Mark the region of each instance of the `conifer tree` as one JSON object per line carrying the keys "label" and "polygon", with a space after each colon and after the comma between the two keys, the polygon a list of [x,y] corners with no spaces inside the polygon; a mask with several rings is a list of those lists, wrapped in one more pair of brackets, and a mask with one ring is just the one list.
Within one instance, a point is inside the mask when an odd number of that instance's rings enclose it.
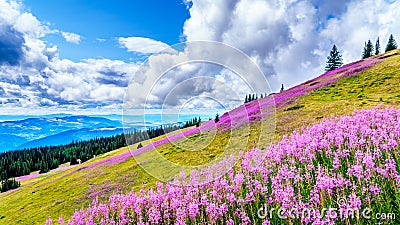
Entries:
{"label": "conifer tree", "polygon": [[338,50],[336,46],[337,45],[333,45],[332,49],[327,59],[325,70],[327,71],[331,71],[336,69],[342,66],[343,65],[343,61],[342,56]]}
{"label": "conifer tree", "polygon": [[196,124],[196,127],[199,127],[201,123],[201,118],[199,117]]}
{"label": "conifer tree", "polygon": [[366,42],[364,48],[362,56],[363,60],[364,59],[371,57],[373,54],[374,48],[372,43],[369,39],[367,44]]}
{"label": "conifer tree", "polygon": [[364,46],[362,54],[362,59],[365,59],[366,57],[366,50],[367,52],[366,42],[364,42]]}
{"label": "conifer tree", "polygon": [[389,38],[388,43],[386,47],[385,52],[391,51],[397,49],[397,44],[392,34],[391,34]]}
{"label": "conifer tree", "polygon": [[379,36],[378,38],[375,45],[375,55],[379,55],[380,53],[380,45]]}
{"label": "conifer tree", "polygon": [[215,121],[214,119],[215,123],[219,122],[219,114],[217,113],[215,117]]}
{"label": "conifer tree", "polygon": [[0,192],[5,192],[9,190],[15,189],[21,186],[20,182],[16,181],[15,178],[11,178],[13,179],[7,179],[0,182],[1,183],[0,186]]}

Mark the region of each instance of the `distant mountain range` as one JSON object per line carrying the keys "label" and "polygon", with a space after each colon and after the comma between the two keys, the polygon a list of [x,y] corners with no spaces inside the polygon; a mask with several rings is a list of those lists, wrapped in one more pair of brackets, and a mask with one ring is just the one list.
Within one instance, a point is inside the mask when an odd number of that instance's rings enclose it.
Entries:
{"label": "distant mountain range", "polygon": [[[59,114],[54,114],[50,115],[37,116],[21,115],[0,115],[0,152],[19,149],[45,146],[67,144],[73,141],[87,140],[98,137],[106,137],[123,133],[122,116],[117,114],[103,115],[93,115],[89,116],[83,115]],[[147,127],[154,127],[163,124],[180,124],[191,119],[196,115],[182,115],[178,116],[174,114],[161,115],[159,114],[147,114],[146,116],[134,115],[124,116],[124,125],[129,128],[140,129]],[[213,116],[206,115],[200,115],[203,121]]]}
{"label": "distant mountain range", "polygon": [[73,141],[89,140],[95,138],[102,137],[106,137],[116,135],[123,133],[123,128],[106,128],[94,129],[84,128],[77,130],[71,130],[63,132],[57,134],[42,138],[27,142],[18,146],[17,149],[30,148],[41,146],[58,145],[62,145],[71,143]]}
{"label": "distant mountain range", "polygon": [[121,121],[107,119],[102,117],[82,116],[47,117],[30,118],[12,121],[4,121],[0,122],[0,152],[10,150],[43,146],[50,145],[67,144],[73,141],[86,140],[97,137],[110,136],[123,133]]}

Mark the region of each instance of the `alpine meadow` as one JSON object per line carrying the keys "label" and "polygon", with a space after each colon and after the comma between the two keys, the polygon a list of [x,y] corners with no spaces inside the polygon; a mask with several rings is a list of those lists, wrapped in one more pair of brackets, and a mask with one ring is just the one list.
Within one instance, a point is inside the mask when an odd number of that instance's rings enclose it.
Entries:
{"label": "alpine meadow", "polygon": [[0,225],[27,224],[68,225],[137,225],[172,224],[279,225],[400,224],[400,50],[396,41],[400,36],[400,2],[381,0],[318,1],[310,0],[289,1],[283,0],[186,0],[137,2],[115,1],[66,1],[0,0]]}

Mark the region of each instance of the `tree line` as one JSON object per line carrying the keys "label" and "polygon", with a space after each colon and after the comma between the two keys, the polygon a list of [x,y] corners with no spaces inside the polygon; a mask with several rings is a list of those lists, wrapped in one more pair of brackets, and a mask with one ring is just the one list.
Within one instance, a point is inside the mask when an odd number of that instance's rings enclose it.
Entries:
{"label": "tree line", "polygon": [[199,127],[199,126],[201,123],[201,119],[199,116],[198,118],[196,117],[188,121],[186,121],[182,127],[183,128],[185,128],[193,126]]}
{"label": "tree line", "polygon": [[[327,72],[335,70],[343,66],[343,59],[342,55],[336,45],[334,44],[327,58],[325,69]],[[381,52],[380,42],[379,37],[378,37],[374,46],[370,40],[364,43],[364,46],[362,54],[362,59],[365,59],[375,55],[379,55]],[[394,50],[398,48],[397,44],[394,38],[393,34],[391,34],[385,49],[385,53]],[[244,104],[255,100],[259,98],[258,97],[257,94],[249,94],[245,96]],[[280,90],[280,92],[284,91],[284,88],[283,83]],[[261,99],[265,96],[267,96],[267,93],[263,96],[261,93]]]}
{"label": "tree line", "polygon": [[[342,56],[338,49],[336,45],[334,44],[327,59],[325,70],[327,71],[331,71],[339,68],[343,65],[343,61]],[[375,55],[379,55],[381,50],[379,37],[378,37],[374,47],[373,43],[369,40],[364,43],[364,47],[362,53],[362,59],[365,59]],[[398,48],[397,44],[394,38],[393,34],[391,34],[385,49],[385,53],[394,50]]]}
{"label": "tree line", "polygon": [[[259,99],[258,94],[249,94],[245,96],[245,97],[244,103],[247,103],[258,99],[258,97]],[[260,98],[263,98],[267,96],[267,94],[262,95],[261,93]],[[282,86],[283,88],[283,83]]]}
{"label": "tree line", "polygon": [[68,163],[72,165],[84,162],[98,155],[123,147],[144,141],[156,137],[160,136],[173,131],[191,126],[198,126],[201,122],[201,118],[195,118],[181,125],[168,125],[157,127],[152,127],[145,130],[140,130],[134,129],[123,134],[116,135],[109,137],[104,137],[96,138],[85,141],[73,141],[69,144],[65,145],[47,146],[11,151],[0,153],[0,190],[1,192],[20,187],[20,182],[15,181],[14,177],[28,175],[32,172],[37,171],[44,173],[56,168],[61,164]]}
{"label": "tree line", "polygon": [[105,153],[121,147],[126,146],[124,134],[122,134],[109,137],[105,137],[97,138],[86,141],[74,141],[66,145],[50,146],[46,146],[20,150],[4,152],[0,154],[0,180],[6,180],[13,177],[27,175],[34,171],[39,171],[39,173],[45,173],[52,169],[56,168],[60,165],[68,162],[72,165],[87,161],[97,155]]}
{"label": "tree line", "polygon": [[[364,43],[364,48],[362,54],[362,59],[365,59],[375,55],[379,55],[381,50],[379,36],[376,41],[375,46],[372,44],[371,40],[368,40],[368,41]],[[385,52],[388,52],[397,49],[397,44],[395,40],[393,35],[391,34],[389,38],[388,42],[385,49]]]}
{"label": "tree line", "polygon": [[20,182],[15,180],[15,178],[11,179],[9,179],[1,181],[0,184],[1,184],[0,187],[0,192],[5,192],[9,190],[11,190],[17,188],[21,186]]}

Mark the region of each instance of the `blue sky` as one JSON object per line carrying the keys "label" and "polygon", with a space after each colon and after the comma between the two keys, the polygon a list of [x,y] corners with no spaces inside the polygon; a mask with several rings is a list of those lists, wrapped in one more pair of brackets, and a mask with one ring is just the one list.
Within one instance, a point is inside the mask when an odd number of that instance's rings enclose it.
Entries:
{"label": "blue sky", "polygon": [[140,1],[120,0],[113,1],[105,0],[99,0],[95,1],[89,0],[27,0],[23,3],[29,11],[41,21],[50,23],[49,27],[69,32],[75,33],[81,36],[81,40],[79,44],[65,42],[63,38],[55,34],[46,36],[44,39],[50,44],[58,45],[60,58],[67,58],[75,61],[79,61],[83,59],[94,58],[122,59],[128,61],[136,55],[119,48],[118,37],[129,37],[133,36],[144,37],[162,41],[170,45],[180,42],[180,38],[185,20],[189,18],[189,13],[186,5],[180,0],[163,1],[155,0]]}
{"label": "blue sky", "polygon": [[[288,88],[317,76],[323,73],[327,56],[334,43],[338,46],[346,63],[360,59],[364,43],[370,39],[373,43],[379,37],[383,47],[390,34],[400,38],[400,2],[394,0],[229,0],[122,1],[56,0],[0,0],[0,114],[25,114],[75,113],[79,114],[98,113],[121,113],[124,103],[124,97],[129,84],[134,86],[134,107],[142,108],[146,99],[151,99],[151,107],[160,108],[173,90],[179,94],[167,102],[174,107],[181,106],[205,110],[220,105],[239,105],[248,90],[238,83],[240,79],[225,69],[219,68],[216,73],[207,70],[207,66],[187,65],[177,68],[176,72],[164,77],[156,90],[149,94],[145,91],[152,89],[156,71],[161,68],[172,67],[188,59],[191,49],[183,49],[179,56],[174,51],[153,55],[175,43],[201,40],[222,42],[240,50],[252,59],[262,71],[269,84],[264,88],[266,92],[278,91],[282,84]],[[214,76],[206,82],[195,82],[189,85],[179,85],[184,81],[203,74]],[[136,74],[139,68],[147,60],[150,73]],[[233,56],[215,52],[220,58],[229,60]],[[199,99],[215,99],[213,104]]]}

